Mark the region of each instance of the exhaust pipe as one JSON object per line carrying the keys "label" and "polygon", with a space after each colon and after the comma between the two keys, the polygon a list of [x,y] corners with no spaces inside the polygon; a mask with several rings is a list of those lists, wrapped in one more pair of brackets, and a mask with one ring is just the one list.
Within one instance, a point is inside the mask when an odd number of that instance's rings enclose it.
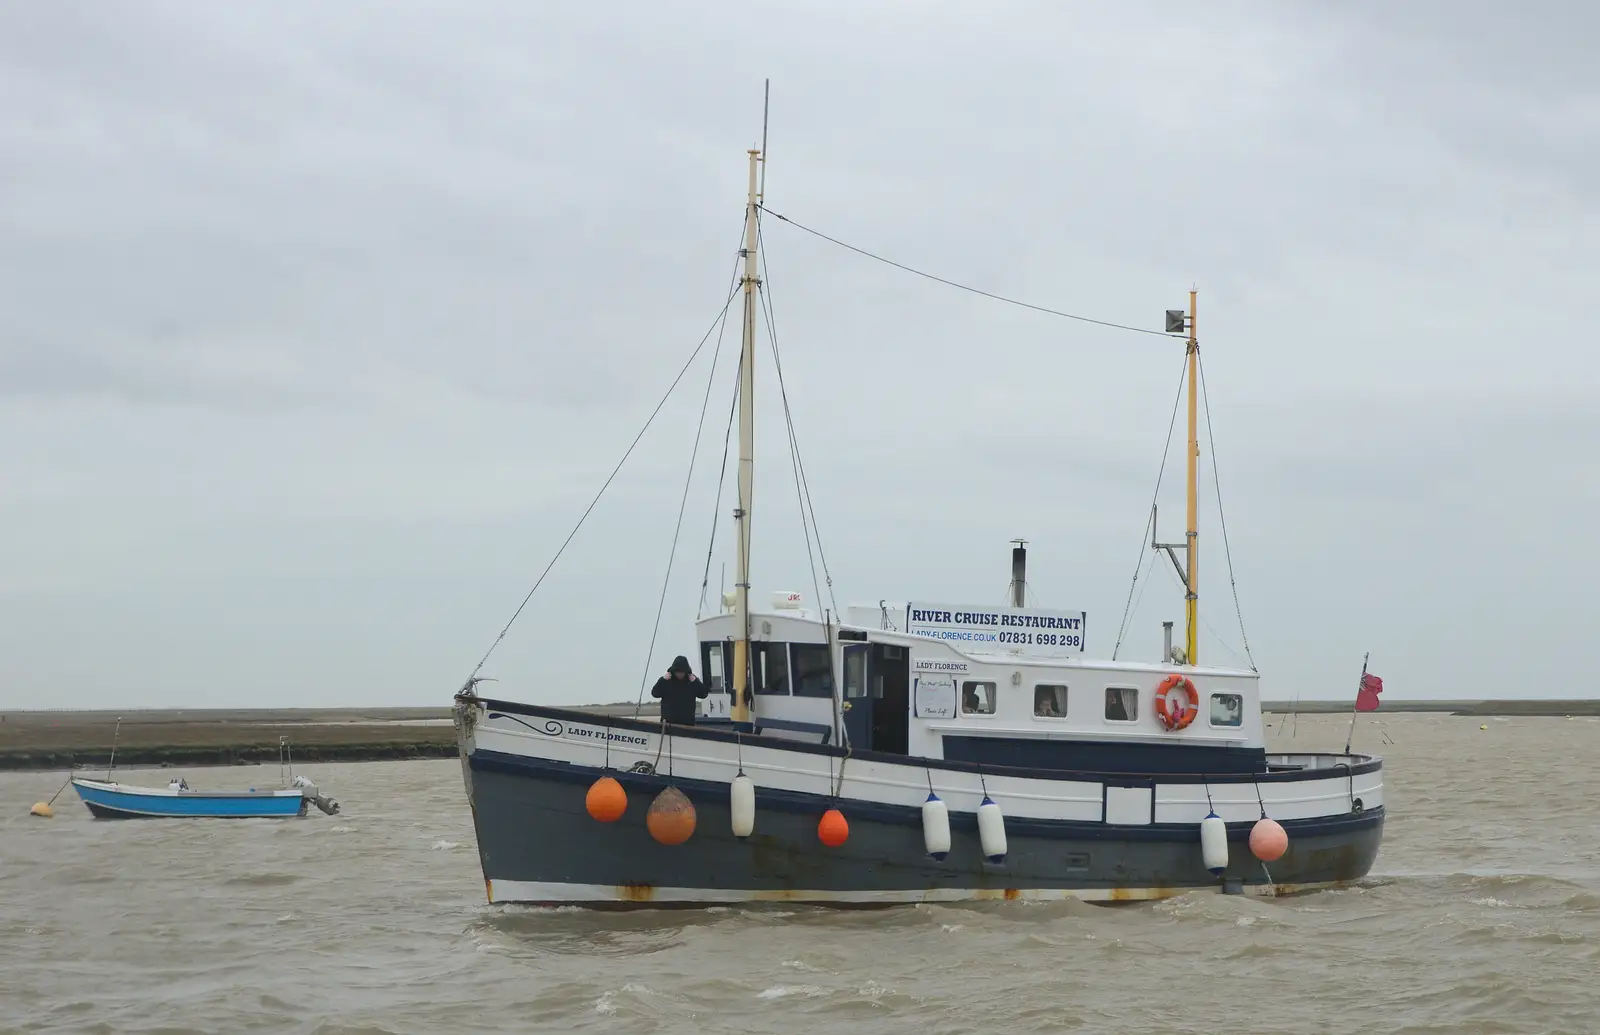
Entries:
{"label": "exhaust pipe", "polygon": [[1025,604],[1026,566],[1026,540],[1017,539],[1012,541],[1015,545],[1012,554],[1011,603],[1014,608],[1023,608]]}

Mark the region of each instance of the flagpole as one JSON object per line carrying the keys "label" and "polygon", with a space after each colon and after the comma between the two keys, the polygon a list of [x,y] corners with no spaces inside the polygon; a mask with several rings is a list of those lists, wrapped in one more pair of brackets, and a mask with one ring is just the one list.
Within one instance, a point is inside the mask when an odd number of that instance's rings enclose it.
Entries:
{"label": "flagpole", "polygon": [[1364,657],[1362,673],[1358,685],[1358,694],[1352,709],[1352,719],[1345,747],[1344,754],[1349,756],[1356,718],[1359,713],[1360,692],[1365,685],[1365,679],[1370,658],[1370,651]]}

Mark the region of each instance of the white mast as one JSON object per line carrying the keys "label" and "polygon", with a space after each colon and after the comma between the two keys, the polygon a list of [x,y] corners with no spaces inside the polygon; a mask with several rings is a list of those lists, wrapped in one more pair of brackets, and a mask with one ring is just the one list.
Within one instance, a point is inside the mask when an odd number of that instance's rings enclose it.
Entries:
{"label": "white mast", "polygon": [[762,152],[753,149],[748,151],[749,164],[743,286],[744,296],[741,377],[739,392],[739,419],[738,502],[736,512],[736,604],[737,636],[731,673],[733,690],[731,717],[735,723],[750,721],[748,677],[751,669],[750,660],[749,566],[751,509],[753,501],[754,375],[757,272],[758,193],[757,172]]}

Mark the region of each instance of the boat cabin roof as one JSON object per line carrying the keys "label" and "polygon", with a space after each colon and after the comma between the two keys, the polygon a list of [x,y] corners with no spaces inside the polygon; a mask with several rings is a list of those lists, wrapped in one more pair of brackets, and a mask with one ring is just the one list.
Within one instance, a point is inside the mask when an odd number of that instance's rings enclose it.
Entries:
{"label": "boat cabin roof", "polygon": [[[1025,645],[1015,649],[975,650],[928,636],[859,622],[859,606],[847,609],[851,620],[835,623],[832,628],[835,640],[892,644],[916,650],[919,656],[935,656],[942,653],[981,664],[1128,672],[1142,674],[1165,674],[1181,668],[1187,674],[1218,678],[1258,680],[1258,673],[1247,669],[1222,666],[1178,666],[1171,663],[1118,660],[1096,657],[1086,652],[1066,655],[1029,651]],[[751,610],[750,639],[754,642],[776,642],[826,645],[830,634],[821,614],[807,609]],[[731,612],[702,618],[695,624],[700,642],[734,639],[738,631],[736,618]]]}

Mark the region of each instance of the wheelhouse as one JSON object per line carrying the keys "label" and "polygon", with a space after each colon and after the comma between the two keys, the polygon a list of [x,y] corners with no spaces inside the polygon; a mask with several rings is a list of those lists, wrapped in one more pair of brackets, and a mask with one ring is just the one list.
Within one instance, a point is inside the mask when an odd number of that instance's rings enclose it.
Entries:
{"label": "wheelhouse", "polygon": [[[1201,773],[1221,775],[1267,770],[1257,675],[1249,671],[1039,655],[1023,645],[975,650],[900,628],[891,611],[851,607],[846,623],[828,623],[817,613],[792,607],[751,613],[749,681],[753,733],[823,744],[847,744],[854,749],[1007,767],[1136,774]],[[704,712],[710,722],[724,721],[730,710],[736,616],[723,613],[698,622],[701,667],[712,695]],[[1177,674],[1194,688],[1193,714],[1180,729],[1161,722],[1156,695]]]}

